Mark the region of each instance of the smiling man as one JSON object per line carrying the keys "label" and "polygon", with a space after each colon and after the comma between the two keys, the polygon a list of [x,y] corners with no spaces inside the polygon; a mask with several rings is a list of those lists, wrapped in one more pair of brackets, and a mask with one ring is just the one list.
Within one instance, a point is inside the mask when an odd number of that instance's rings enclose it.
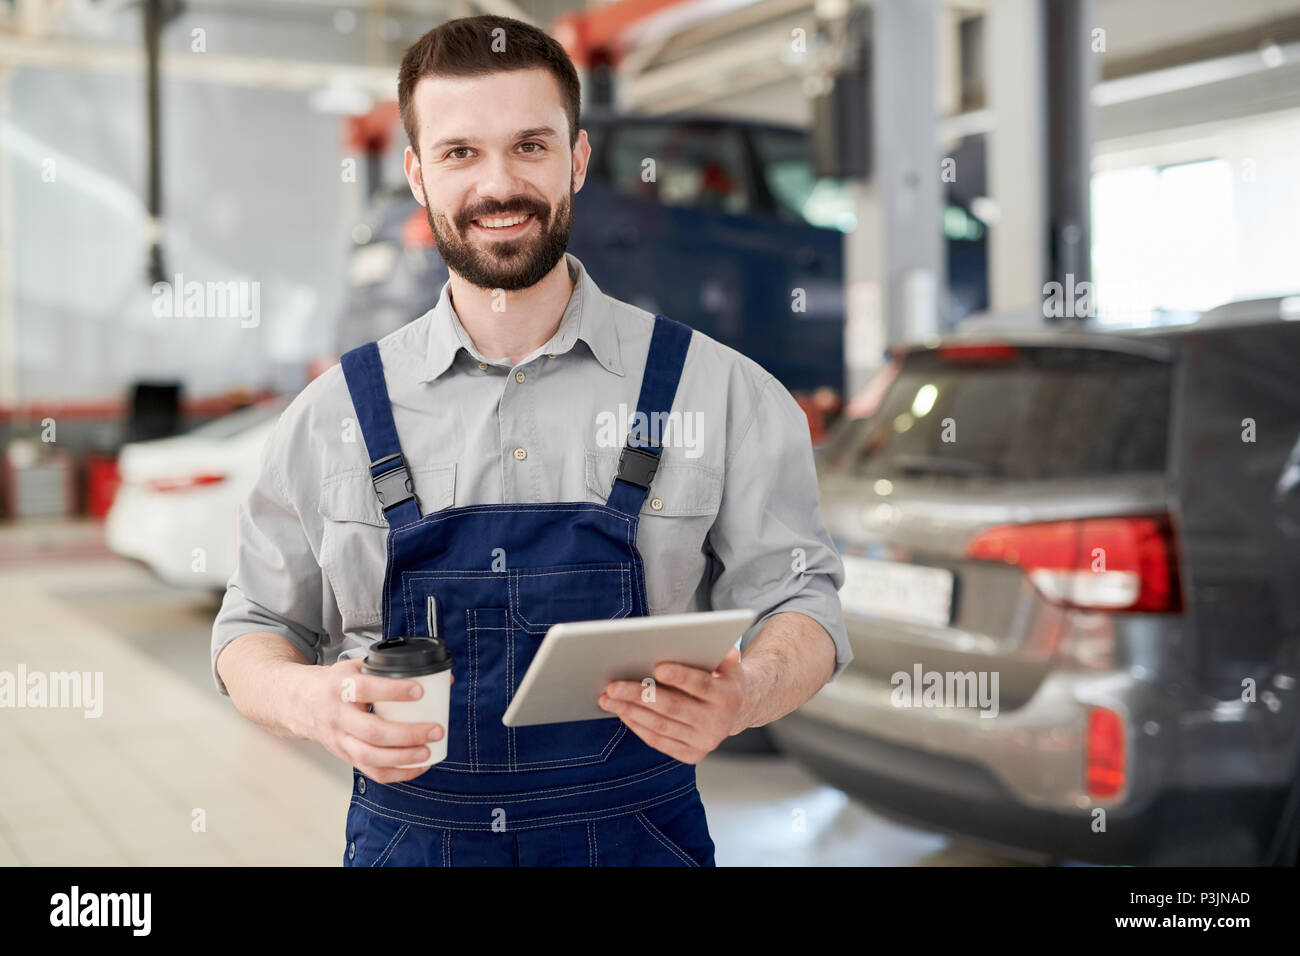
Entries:
{"label": "smiling man", "polygon": [[[239,559],[212,633],[213,678],[243,714],[275,734],[312,739],[354,768],[344,859],[346,865],[713,865],[714,855],[694,767],[727,736],[778,719],[805,701],[850,661],[837,593],[844,572],[820,518],[807,421],[787,391],[755,363],[688,327],[605,296],[566,247],[592,149],[579,125],[579,78],[560,45],[515,19],[485,16],[449,21],[412,44],[399,67],[399,106],[408,139],[405,174],[430,223],[450,275],[435,308],[390,335],[348,353],[294,399],[267,444],[258,484],[239,512]],[[662,662],[652,697],[636,682],[612,682],[600,697],[607,719],[513,729],[500,721],[545,632],[554,622],[749,607],[759,615],[736,648],[713,673]],[[419,695],[417,682],[360,674],[360,658],[378,638],[429,634],[432,624],[455,656],[449,727],[381,720],[368,705]],[[428,758],[425,741],[445,738],[448,757],[431,767],[401,768]],[[687,442],[684,429],[644,429],[664,420],[697,422]],[[612,444],[609,421],[632,422]]]}

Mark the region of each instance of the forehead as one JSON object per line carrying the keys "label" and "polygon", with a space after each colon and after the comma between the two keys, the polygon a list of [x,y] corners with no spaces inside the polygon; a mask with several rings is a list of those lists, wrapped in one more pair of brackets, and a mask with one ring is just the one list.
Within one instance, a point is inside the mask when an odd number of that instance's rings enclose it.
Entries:
{"label": "forehead", "polygon": [[508,137],[519,130],[549,125],[563,135],[568,128],[561,87],[550,71],[538,68],[493,73],[475,76],[427,76],[418,81],[412,94],[419,126],[418,136],[421,146],[447,136],[487,140]]}

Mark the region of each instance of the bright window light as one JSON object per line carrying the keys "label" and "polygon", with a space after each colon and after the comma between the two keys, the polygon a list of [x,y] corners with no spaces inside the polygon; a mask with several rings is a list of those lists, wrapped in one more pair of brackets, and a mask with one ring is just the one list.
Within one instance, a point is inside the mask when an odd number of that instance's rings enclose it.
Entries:
{"label": "bright window light", "polygon": [[1216,159],[1165,167],[1143,166],[1102,172],[1093,177],[1093,273],[1098,321],[1106,323],[1139,324],[1150,321],[1156,311],[1201,311],[1232,299],[1234,283],[1233,169],[1227,160]]}

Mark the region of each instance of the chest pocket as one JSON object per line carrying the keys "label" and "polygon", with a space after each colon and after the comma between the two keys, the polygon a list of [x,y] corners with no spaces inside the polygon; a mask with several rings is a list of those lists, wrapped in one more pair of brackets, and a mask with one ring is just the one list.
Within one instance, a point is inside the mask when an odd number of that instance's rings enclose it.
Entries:
{"label": "chest pocket", "polygon": [[[511,700],[549,628],[559,622],[623,618],[633,611],[634,567],[629,561],[616,561],[509,571],[511,631],[509,635],[511,660],[507,681]],[[555,769],[601,763],[610,758],[627,729],[616,717],[513,728],[508,731],[511,763],[516,770]]]}
{"label": "chest pocket", "polygon": [[[320,561],[333,591],[345,631],[358,630],[381,623],[382,591],[387,558],[387,536],[388,528],[367,469],[355,469],[330,476],[322,482],[318,508],[323,526]],[[454,505],[455,463],[412,470],[414,485],[424,514]]]}
{"label": "chest pocket", "polygon": [[[720,507],[723,488],[723,471],[700,463],[670,457],[661,461],[641,509],[637,542],[645,567],[648,606],[652,614],[685,610],[690,596],[703,579],[708,567],[705,544]],[[590,500],[604,502],[608,499],[618,468],[620,449],[588,448],[586,454],[586,482]]]}

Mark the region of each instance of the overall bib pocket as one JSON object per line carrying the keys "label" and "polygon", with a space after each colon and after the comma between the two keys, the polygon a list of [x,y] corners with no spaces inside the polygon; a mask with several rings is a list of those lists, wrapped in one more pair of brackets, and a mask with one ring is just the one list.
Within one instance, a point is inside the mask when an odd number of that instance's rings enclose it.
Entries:
{"label": "overall bib pocket", "polygon": [[447,757],[429,769],[464,772],[505,773],[511,770],[510,740],[501,719],[507,704],[505,689],[512,667],[512,647],[518,637],[510,625],[508,607],[508,579],[504,572],[480,571],[431,571],[405,573],[402,580],[405,633],[428,636],[429,599],[435,600],[438,631],[454,658],[450,698]]}
{"label": "overall bib pocket", "polygon": [[[614,619],[628,616],[633,608],[634,571],[631,563],[611,562],[510,570],[510,617],[515,636],[508,697],[512,698],[548,629],[554,624],[575,621]],[[510,728],[513,759],[518,770],[550,769],[600,763],[608,759],[628,729],[616,717],[600,719]]]}

